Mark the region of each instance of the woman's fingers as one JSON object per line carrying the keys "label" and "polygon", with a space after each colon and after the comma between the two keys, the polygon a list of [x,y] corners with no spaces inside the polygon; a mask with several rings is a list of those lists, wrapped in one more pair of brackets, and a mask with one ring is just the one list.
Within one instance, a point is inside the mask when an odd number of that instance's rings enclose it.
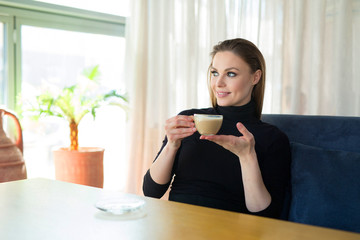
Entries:
{"label": "woman's fingers", "polygon": [[167,120],[165,125],[165,129],[182,128],[190,128],[194,127],[194,124],[192,116],[189,116],[179,115],[177,116],[176,116]]}
{"label": "woman's fingers", "polygon": [[238,130],[243,136],[238,137],[230,135],[223,135],[201,136],[200,139],[204,139],[207,140],[212,141],[230,151],[239,156],[251,152],[255,144],[255,141],[253,136],[246,128],[243,124],[239,122],[236,126]]}
{"label": "woman's fingers", "polygon": [[177,141],[189,136],[193,134],[196,130],[193,120],[192,116],[179,115],[174,117],[167,120],[165,124],[165,128],[166,134],[170,142],[171,141]]}
{"label": "woman's fingers", "polygon": [[234,136],[226,135],[213,135],[207,136],[201,135],[200,139],[207,140],[214,142],[226,148],[226,145],[232,145],[233,142],[235,137]]}
{"label": "woman's fingers", "polygon": [[173,128],[169,129],[166,131],[167,135],[181,135],[191,133],[191,134],[195,132],[196,130],[196,128],[192,127],[181,127],[177,128]]}
{"label": "woman's fingers", "polygon": [[236,125],[237,128],[239,132],[243,134],[243,136],[247,139],[252,138],[253,136],[241,122],[238,122]]}

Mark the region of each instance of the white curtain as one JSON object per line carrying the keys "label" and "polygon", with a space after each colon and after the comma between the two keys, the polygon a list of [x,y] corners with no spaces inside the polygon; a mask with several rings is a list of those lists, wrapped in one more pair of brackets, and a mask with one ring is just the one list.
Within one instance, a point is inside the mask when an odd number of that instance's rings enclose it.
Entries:
{"label": "white curtain", "polygon": [[130,137],[128,150],[129,150],[128,192],[141,193],[142,178],[157,154],[164,138],[164,122],[170,117],[187,108],[196,107],[208,107],[210,102],[208,96],[206,80],[207,71],[210,61],[209,53],[212,45],[224,39],[226,35],[225,7],[222,1],[166,0],[139,0],[132,2],[132,10],[128,25],[127,40],[128,85],[130,90],[131,110],[130,116],[131,126],[129,130]]}
{"label": "white curtain", "polygon": [[289,113],[335,115],[360,115],[360,49],[359,45],[360,37],[360,1],[356,0],[322,0],[312,1],[285,1],[284,10],[283,56],[282,73],[283,84],[281,88],[283,98],[281,108],[282,112]]}
{"label": "white curtain", "polygon": [[328,115],[360,115],[360,46],[360,0],[193,0],[133,0],[132,10],[127,27],[127,78],[132,109],[129,119],[131,123],[129,131],[128,160],[129,165],[127,191],[141,194],[142,178],[156,156],[164,137],[164,121],[184,109],[210,106],[206,76],[210,60],[209,54],[213,45],[224,39],[239,37],[249,39],[257,45],[264,55],[267,65],[267,80],[263,113],[317,114]]}

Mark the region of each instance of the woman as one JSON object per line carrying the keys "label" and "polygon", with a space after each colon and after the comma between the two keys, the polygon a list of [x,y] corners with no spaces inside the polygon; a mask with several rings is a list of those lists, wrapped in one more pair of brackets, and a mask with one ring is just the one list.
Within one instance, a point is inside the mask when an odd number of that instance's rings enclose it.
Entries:
{"label": "woman", "polygon": [[[205,109],[194,109],[183,111],[178,115],[167,120],[165,124],[166,136],[161,149],[152,165],[144,177],[143,191],[146,196],[160,198],[167,190],[173,177],[169,200],[216,208],[277,218],[280,217],[286,187],[290,177],[290,148],[287,136],[274,126],[265,123],[260,120],[263,102],[265,82],[265,62],[261,53],[254,44],[244,39],[234,39],[221,42],[213,48],[211,64],[209,68],[209,89],[213,107]],[[193,114],[223,114],[223,124],[217,135],[207,136],[201,136],[196,130],[193,118]]]}

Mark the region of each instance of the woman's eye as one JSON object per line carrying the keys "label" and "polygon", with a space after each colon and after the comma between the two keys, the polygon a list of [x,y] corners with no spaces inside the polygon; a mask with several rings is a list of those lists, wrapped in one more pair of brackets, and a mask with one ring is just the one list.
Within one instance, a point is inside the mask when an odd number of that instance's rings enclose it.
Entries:
{"label": "woman's eye", "polygon": [[236,73],[232,72],[228,72],[227,75],[229,77],[235,77],[236,75]]}
{"label": "woman's eye", "polygon": [[219,75],[218,72],[214,71],[211,71],[211,74],[215,77]]}

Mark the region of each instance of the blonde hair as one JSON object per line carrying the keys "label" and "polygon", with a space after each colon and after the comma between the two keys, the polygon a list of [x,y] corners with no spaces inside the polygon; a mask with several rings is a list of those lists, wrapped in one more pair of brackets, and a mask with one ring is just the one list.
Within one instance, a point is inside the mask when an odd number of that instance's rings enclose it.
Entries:
{"label": "blonde hair", "polygon": [[266,67],[264,58],[262,54],[258,48],[251,42],[245,39],[237,38],[223,41],[214,46],[213,50],[210,54],[212,58],[211,63],[208,70],[208,84],[211,102],[213,107],[217,106],[216,98],[210,86],[211,76],[210,70],[214,57],[218,52],[229,51],[243,59],[250,67],[253,74],[258,70],[261,70],[261,76],[259,81],[254,87],[252,91],[252,99],[255,103],[256,107],[256,118],[260,119],[262,111],[263,101],[264,97],[265,85]]}

